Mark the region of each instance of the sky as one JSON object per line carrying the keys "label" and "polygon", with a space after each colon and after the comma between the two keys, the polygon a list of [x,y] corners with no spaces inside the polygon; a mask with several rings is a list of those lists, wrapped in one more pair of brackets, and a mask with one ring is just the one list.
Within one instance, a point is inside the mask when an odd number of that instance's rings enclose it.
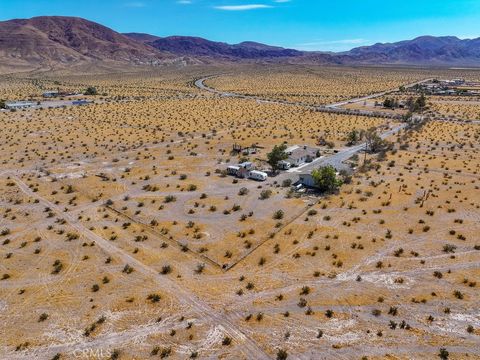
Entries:
{"label": "sky", "polygon": [[6,0],[0,0],[0,20],[47,15],[78,16],[100,23],[120,32],[142,32],[162,36],[179,35],[204,37],[210,40],[234,43],[245,41],[254,41],[296,49],[317,51],[344,51],[356,47],[382,42],[390,42],[409,39],[424,35],[444,36],[449,35],[465,38],[480,38],[480,0],[204,0]]}

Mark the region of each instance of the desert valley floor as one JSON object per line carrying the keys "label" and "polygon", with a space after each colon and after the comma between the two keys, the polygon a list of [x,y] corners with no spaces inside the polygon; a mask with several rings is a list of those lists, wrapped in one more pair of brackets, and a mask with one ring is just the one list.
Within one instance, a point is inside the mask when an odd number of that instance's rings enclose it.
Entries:
{"label": "desert valley floor", "polygon": [[[108,74],[26,73],[0,76],[0,99],[19,100],[30,98],[43,104],[35,108],[0,111],[0,359],[8,359],[404,359],[480,359],[480,199],[480,95],[427,96],[427,107],[415,120],[406,121],[403,110],[383,110],[372,102],[382,103],[389,95],[403,100],[412,89],[402,87],[429,79],[463,79],[479,83],[480,72],[471,70],[429,70],[409,68],[368,68],[240,65],[234,70],[228,66],[195,66]],[[263,182],[235,178],[225,173],[228,166],[249,160],[267,171],[266,159],[274,145],[317,147],[321,157],[305,168],[282,171]],[[300,192],[291,186],[304,170],[330,163],[351,169],[337,193]],[[50,106],[40,97],[48,88],[78,93],[93,86],[99,94],[84,97],[93,102],[82,106]],[[353,149],[346,139],[353,130],[361,133],[373,128],[393,145],[383,154],[361,152],[363,139]],[[233,146],[247,147],[256,144],[256,153],[232,153]]]}

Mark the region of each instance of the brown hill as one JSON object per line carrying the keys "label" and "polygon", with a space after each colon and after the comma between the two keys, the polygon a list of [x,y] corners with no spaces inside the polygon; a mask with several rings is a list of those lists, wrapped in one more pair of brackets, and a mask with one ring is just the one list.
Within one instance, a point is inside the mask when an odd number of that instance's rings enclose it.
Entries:
{"label": "brown hill", "polygon": [[28,65],[41,66],[59,64],[73,64],[91,62],[102,62],[109,61],[140,65],[155,65],[173,56],[161,52],[101,25],[80,18],[66,17],[37,17],[30,19],[18,19],[0,22],[0,58],[2,63],[15,63],[19,65]]}
{"label": "brown hill", "polygon": [[122,34],[132,39],[143,43],[148,43],[157,40],[162,38],[154,35],[153,35],[142,33],[126,33]]}
{"label": "brown hill", "polygon": [[81,18],[69,17],[44,17],[26,19],[18,19],[0,22],[0,72],[39,69],[61,68],[76,69],[80,67],[94,69],[93,65],[102,68],[137,65],[146,66],[165,64],[175,64],[182,65],[205,63],[242,62],[351,65],[359,64],[458,65],[480,66],[480,39],[463,40],[453,37],[438,37],[426,36],[402,42],[360,47],[344,53],[329,53],[300,51],[250,42],[231,44],[211,41],[197,37],[175,36],[162,38],[153,35],[138,33],[121,34],[99,24]]}
{"label": "brown hill", "polygon": [[211,58],[221,60],[232,60],[236,61],[243,60],[255,60],[253,59],[267,60],[277,58],[285,58],[301,56],[303,53],[296,50],[270,46],[253,42],[246,42],[231,45],[226,43],[210,41],[199,37],[177,36],[162,38],[147,42],[148,45],[161,51],[172,53],[181,56],[190,56],[200,58]]}

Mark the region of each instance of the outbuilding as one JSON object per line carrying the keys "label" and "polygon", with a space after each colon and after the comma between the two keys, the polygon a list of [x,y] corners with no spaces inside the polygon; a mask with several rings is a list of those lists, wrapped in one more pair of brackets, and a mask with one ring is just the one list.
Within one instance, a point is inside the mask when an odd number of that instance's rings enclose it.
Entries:
{"label": "outbuilding", "polygon": [[307,187],[308,187],[312,188],[316,186],[315,181],[313,177],[310,173],[299,174],[299,179],[298,183],[299,183]]}
{"label": "outbuilding", "polygon": [[5,105],[6,109],[24,109],[29,108],[35,106],[35,104],[34,102],[22,101],[17,101],[19,102],[14,102],[6,103]]}

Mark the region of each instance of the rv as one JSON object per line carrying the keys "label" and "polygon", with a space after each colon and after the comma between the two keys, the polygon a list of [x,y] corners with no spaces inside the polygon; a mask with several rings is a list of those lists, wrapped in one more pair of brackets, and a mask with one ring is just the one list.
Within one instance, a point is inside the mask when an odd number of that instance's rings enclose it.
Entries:
{"label": "rv", "polygon": [[278,168],[282,170],[287,170],[291,168],[291,163],[287,161],[283,160],[278,163]]}
{"label": "rv", "polygon": [[249,174],[249,178],[255,180],[259,181],[263,181],[267,180],[268,175],[264,172],[259,171],[255,170],[251,170]]}
{"label": "rv", "polygon": [[239,166],[228,166],[227,169],[227,173],[230,175],[237,176],[239,172],[240,168]]}

